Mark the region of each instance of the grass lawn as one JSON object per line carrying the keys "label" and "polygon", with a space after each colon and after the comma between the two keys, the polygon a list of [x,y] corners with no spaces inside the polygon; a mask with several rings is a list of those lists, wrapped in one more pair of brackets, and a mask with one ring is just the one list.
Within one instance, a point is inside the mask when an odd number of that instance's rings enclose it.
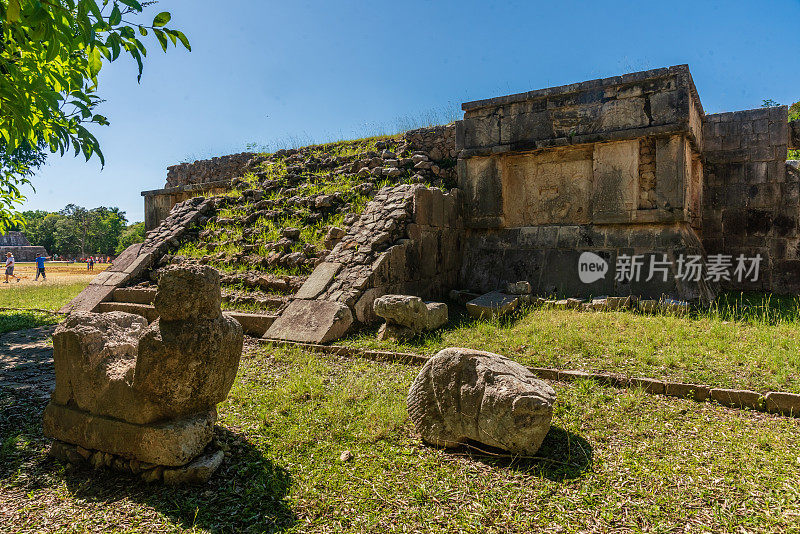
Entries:
{"label": "grass lawn", "polygon": [[[422,445],[406,418],[404,398],[418,366],[331,357],[287,349],[260,349],[246,353],[229,399],[220,406],[219,440],[231,454],[207,487],[176,489],[142,483],[135,479],[69,468],[47,458],[38,418],[46,400],[8,396],[0,397],[0,513],[5,528],[15,532],[91,531],[144,532],[646,532],[787,532],[800,530],[800,429],[798,420],[598,386],[590,381],[555,385],[558,397],[552,429],[536,459],[524,461],[472,455],[466,450],[446,451]],[[353,453],[351,461],[339,460],[344,449]]]}
{"label": "grass lawn", "polygon": [[648,315],[628,311],[610,312],[585,312],[539,308],[531,308],[498,320],[474,321],[457,308],[451,307],[451,320],[444,329],[407,343],[381,342],[376,339],[374,328],[338,342],[345,345],[432,354],[447,346],[460,346],[500,353],[528,365],[537,366],[613,372],[631,376],[641,376],[707,384],[719,387],[747,388],[762,391],[773,389],[800,393],[800,306],[797,299],[768,298],[762,295],[740,296],[723,295],[718,304],[710,310],[679,316],[666,314]]}
{"label": "grass lawn", "polygon": [[[22,280],[18,283],[12,278],[8,284],[0,282],[0,307],[45,309],[56,311],[66,304],[86,287],[94,276],[100,273],[110,265],[104,264],[96,264],[94,271],[87,271],[85,264],[47,263],[46,268],[47,280],[34,280],[36,272],[34,263],[27,263],[17,262],[15,266],[15,274]],[[0,280],[5,280],[5,276],[0,276]]]}

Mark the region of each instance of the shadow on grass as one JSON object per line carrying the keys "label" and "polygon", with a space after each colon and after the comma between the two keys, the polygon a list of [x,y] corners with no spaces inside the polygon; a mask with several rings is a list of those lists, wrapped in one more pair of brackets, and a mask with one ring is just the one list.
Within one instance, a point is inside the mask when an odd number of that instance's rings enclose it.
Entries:
{"label": "shadow on grass", "polygon": [[129,499],[155,509],[183,528],[199,527],[214,532],[281,532],[296,522],[296,517],[286,502],[291,483],[291,476],[287,470],[264,457],[256,447],[241,437],[221,427],[215,427],[216,440],[229,444],[231,454],[206,485],[167,487],[161,483],[147,484],[135,477],[122,475],[106,470],[96,472],[88,468],[77,469],[64,477],[73,498],[103,502],[114,502],[121,499]]}
{"label": "shadow on grass", "polygon": [[[33,403],[24,403],[17,415],[27,419],[27,424],[14,427],[15,421],[5,420],[0,428],[0,481],[20,490],[35,500],[39,490],[65,485],[68,493],[64,498],[64,508],[83,508],[86,501],[103,505],[99,510],[106,510],[110,528],[122,521],[137,525],[144,530],[159,531],[163,525],[147,525],[151,520],[147,511],[152,509],[165,516],[174,524],[185,529],[196,527],[213,532],[282,532],[296,523],[296,517],[286,501],[291,485],[291,477],[288,471],[263,455],[259,449],[240,436],[220,427],[215,428],[216,440],[228,445],[231,453],[206,485],[169,487],[159,483],[147,484],[138,477],[115,472],[105,468],[96,471],[87,466],[77,468],[49,458],[45,452],[49,441],[41,434],[40,413],[47,401],[40,400]],[[4,407],[16,401],[0,395]],[[61,529],[80,528],[78,524],[62,524]],[[63,516],[53,509],[55,521],[63,520]],[[36,510],[37,503],[29,503]],[[130,506],[135,502],[142,506]]]}
{"label": "shadow on grass", "polygon": [[473,459],[494,467],[500,467],[517,471],[559,482],[578,478],[585,473],[591,470],[593,463],[593,450],[590,444],[581,436],[553,425],[549,431],[536,455],[532,457],[511,456],[507,452],[477,443],[468,443],[459,450]]}

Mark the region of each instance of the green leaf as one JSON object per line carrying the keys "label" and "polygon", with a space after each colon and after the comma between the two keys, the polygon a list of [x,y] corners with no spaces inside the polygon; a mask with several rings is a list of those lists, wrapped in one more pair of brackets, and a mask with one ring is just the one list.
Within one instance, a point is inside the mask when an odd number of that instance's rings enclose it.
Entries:
{"label": "green leaf", "polygon": [[142,11],[143,8],[141,4],[135,0],[120,0],[121,3],[137,11]]}
{"label": "green leaf", "polygon": [[162,27],[166,25],[171,19],[171,14],[168,12],[162,12],[157,14],[154,19],[152,25],[154,27]]}
{"label": "green leaf", "polygon": [[148,33],[147,29],[143,26],[140,25],[138,28],[141,36],[147,36],[148,34]]}
{"label": "green leaf", "polygon": [[[8,5],[6,9],[6,21],[11,24],[20,20],[20,14],[21,8],[19,0],[8,0]],[[168,17],[167,21],[170,19]]]}
{"label": "green leaf", "polygon": [[120,10],[117,4],[115,4],[109,17],[108,22],[111,26],[115,26],[121,23],[122,19],[122,15]]}
{"label": "green leaf", "polygon": [[93,47],[88,55],[89,65],[88,63],[90,74],[93,78],[97,76],[102,67],[102,53],[98,46]]}
{"label": "green leaf", "polygon": [[177,30],[172,30],[173,32],[188,51],[191,51],[191,46],[189,41],[187,37],[181,31]]}
{"label": "green leaf", "polygon": [[162,30],[156,29],[153,30],[161,45],[162,49],[166,52],[168,49],[168,42],[165,34]]}

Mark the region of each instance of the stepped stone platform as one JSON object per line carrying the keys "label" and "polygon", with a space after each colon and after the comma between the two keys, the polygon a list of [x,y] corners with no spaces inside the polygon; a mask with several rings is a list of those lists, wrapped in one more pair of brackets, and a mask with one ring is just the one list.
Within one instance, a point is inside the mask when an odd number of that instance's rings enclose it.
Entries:
{"label": "stepped stone platform", "polygon": [[[166,189],[146,192],[146,202],[162,202],[144,244],[127,252],[66,309],[130,309],[149,316],[148,296],[133,289],[114,293],[114,289],[157,280],[162,269],[174,262],[233,264],[223,295],[233,307],[268,309],[258,318],[242,314],[241,321],[269,338],[317,343],[332,340],[363,324],[375,323],[374,299],[387,294],[414,295],[426,300],[441,299],[449,294],[478,296],[524,281],[534,297],[634,297],[655,301],[710,302],[720,290],[757,290],[785,294],[800,294],[800,162],[787,160],[787,149],[800,147],[800,123],[789,123],[786,106],[706,115],[687,65],[676,66],[464,103],[464,119],[450,125],[407,132],[391,140],[278,151],[274,154],[245,154],[171,167]],[[332,221],[321,243],[304,241],[305,230]],[[200,257],[175,256],[182,243],[202,242]],[[320,179],[328,189],[342,183],[343,191],[321,192]],[[291,216],[296,228],[275,227]],[[182,195],[207,194],[178,202]],[[396,183],[377,190],[376,183]],[[273,228],[265,241],[263,227]],[[358,202],[347,196],[358,191]]]}
{"label": "stepped stone platform", "polygon": [[5,258],[7,252],[11,252],[16,261],[29,262],[34,261],[37,255],[47,256],[47,250],[42,246],[32,246],[28,240],[22,232],[15,231],[11,231],[0,236],[0,255]]}

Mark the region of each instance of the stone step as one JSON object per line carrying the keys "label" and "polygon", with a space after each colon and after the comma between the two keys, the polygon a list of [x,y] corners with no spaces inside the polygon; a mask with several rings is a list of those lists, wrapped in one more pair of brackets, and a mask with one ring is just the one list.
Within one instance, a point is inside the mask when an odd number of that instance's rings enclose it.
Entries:
{"label": "stone step", "polygon": [[101,302],[98,306],[96,311],[101,312],[106,312],[117,311],[136,314],[145,318],[149,323],[156,319],[158,315],[153,305],[122,302]]}
{"label": "stone step", "polygon": [[133,287],[129,288],[117,288],[113,294],[113,301],[121,303],[148,304],[152,304],[157,292],[157,288],[142,288]]}
{"label": "stone step", "polygon": [[276,315],[237,312],[235,311],[225,311],[224,314],[237,320],[242,326],[245,334],[256,337],[262,337],[273,323],[277,317]]}

